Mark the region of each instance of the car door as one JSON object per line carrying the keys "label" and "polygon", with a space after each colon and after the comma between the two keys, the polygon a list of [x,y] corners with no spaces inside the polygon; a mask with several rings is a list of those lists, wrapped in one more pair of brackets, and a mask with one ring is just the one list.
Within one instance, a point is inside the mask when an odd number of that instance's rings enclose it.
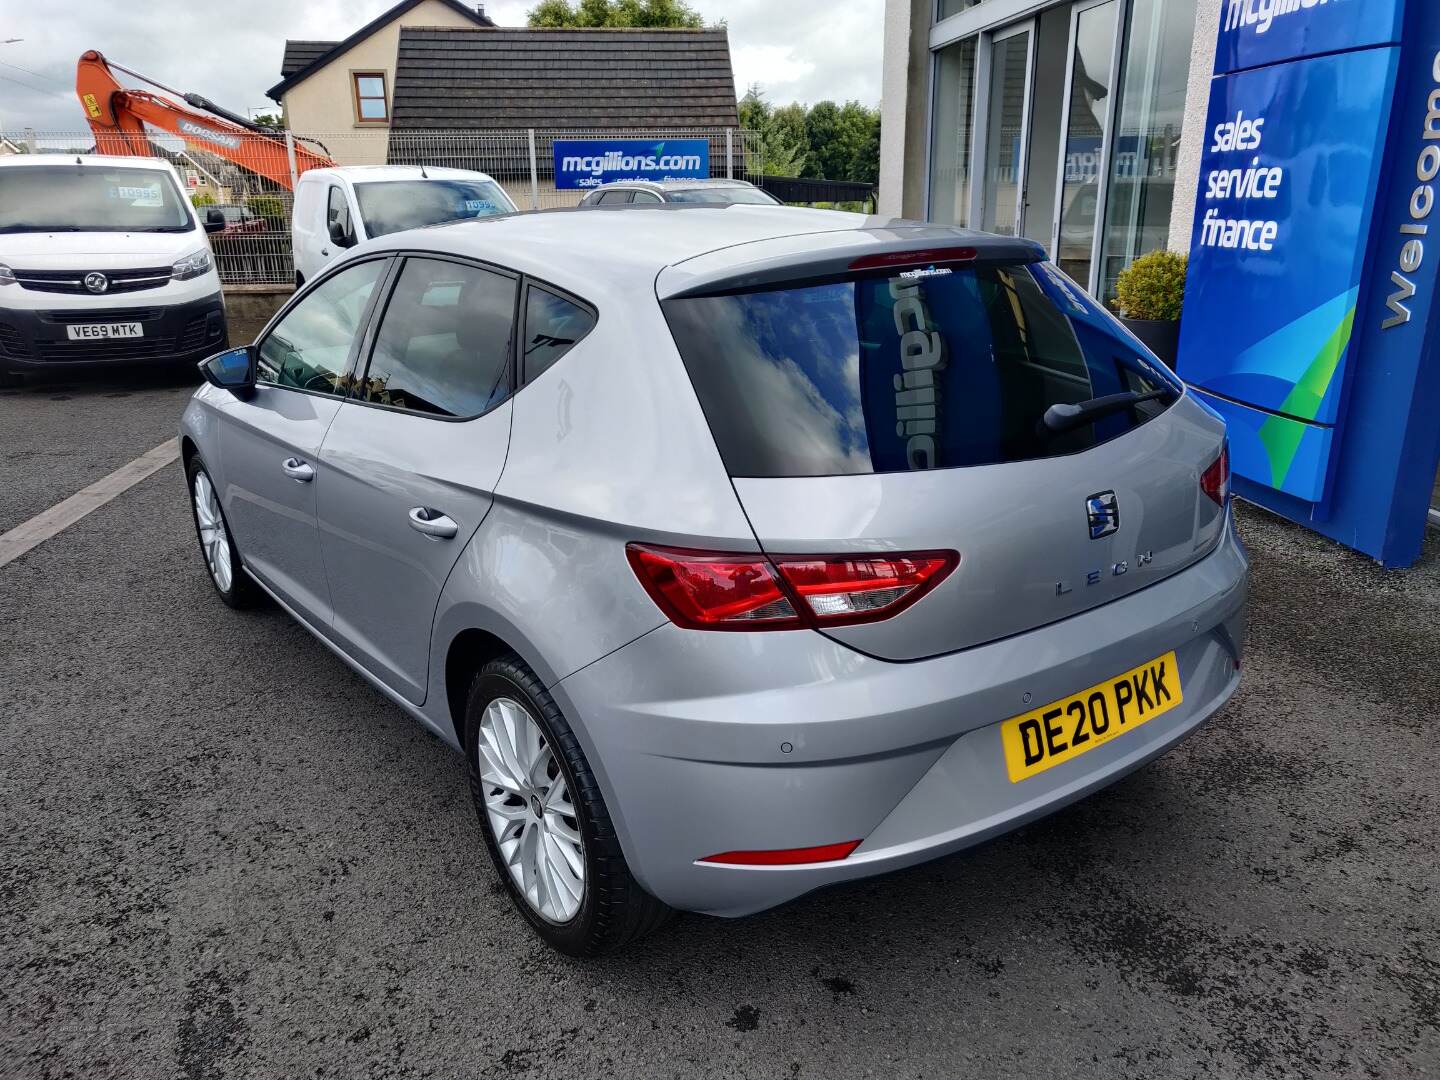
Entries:
{"label": "car door", "polygon": [[351,399],[341,406],[321,450],[322,475],[318,490],[321,545],[334,608],[333,639],[374,676],[408,700],[418,704],[425,699],[431,628],[441,589],[454,564],[487,513],[505,461],[510,435],[510,396],[514,382],[514,333],[518,280],[514,275],[466,261],[415,255],[404,259],[372,330]]}
{"label": "car door", "polygon": [[218,437],[223,463],[225,509],[246,567],[294,609],[317,626],[328,626],[332,610],[316,525],[316,466],[320,445],[344,399],[365,321],[389,261],[382,257],[351,264],[324,279],[296,300],[265,332],[256,345],[257,384],[253,396],[222,409]]}
{"label": "car door", "polygon": [[[326,198],[325,222],[320,239],[321,266],[336,258],[345,250],[354,246],[363,237],[356,231],[360,218],[353,212],[350,197],[342,184],[333,182],[329,187]],[[336,225],[341,239],[334,239]]]}

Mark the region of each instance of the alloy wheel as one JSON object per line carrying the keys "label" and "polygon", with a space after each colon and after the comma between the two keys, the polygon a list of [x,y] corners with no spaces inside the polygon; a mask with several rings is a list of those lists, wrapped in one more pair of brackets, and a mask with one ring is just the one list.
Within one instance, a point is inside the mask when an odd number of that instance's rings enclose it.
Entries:
{"label": "alloy wheel", "polygon": [[581,905],[585,888],[585,856],[576,810],[565,778],[545,735],[526,707],[512,698],[500,697],[489,702],[481,717],[477,744],[478,764],[488,821],[513,883],[532,910],[550,923],[564,923],[575,917]]}
{"label": "alloy wheel", "polygon": [[223,592],[229,592],[233,579],[233,568],[231,563],[229,539],[215,489],[203,469],[196,472],[193,484],[193,501],[200,540],[207,567],[218,588]]}

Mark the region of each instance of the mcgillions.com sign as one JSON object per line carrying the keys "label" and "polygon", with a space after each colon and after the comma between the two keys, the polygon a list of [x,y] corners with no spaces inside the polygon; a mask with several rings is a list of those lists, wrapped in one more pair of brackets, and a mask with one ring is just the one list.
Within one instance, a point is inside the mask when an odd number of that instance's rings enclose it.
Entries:
{"label": "mcgillions.com sign", "polygon": [[613,181],[709,178],[709,143],[707,139],[657,140],[556,140],[553,145],[555,185],[557,189],[589,189]]}
{"label": "mcgillions.com sign", "polygon": [[1236,493],[1392,565],[1406,565],[1418,558],[1440,449],[1440,314],[1435,305],[1440,252],[1429,250],[1440,207],[1440,3],[1435,0],[1225,0],[1217,45],[1181,332],[1178,371],[1200,399],[1227,420]]}

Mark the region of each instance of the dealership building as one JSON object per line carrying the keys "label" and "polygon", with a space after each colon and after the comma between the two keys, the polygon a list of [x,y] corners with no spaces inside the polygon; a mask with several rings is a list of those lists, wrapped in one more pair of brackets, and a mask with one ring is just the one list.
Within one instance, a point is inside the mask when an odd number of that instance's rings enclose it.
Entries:
{"label": "dealership building", "polygon": [[1175,367],[1201,401],[1227,420],[1237,493],[1393,566],[1410,565],[1421,553],[1426,519],[1439,524],[1440,313],[1434,307],[1440,264],[1429,237],[1440,216],[1440,4],[1433,0],[886,0],[879,211],[1034,239],[1064,272],[1103,301],[1113,301],[1117,277],[1139,256],[1162,248],[1190,255]]}
{"label": "dealership building", "polygon": [[1115,276],[1140,254],[1160,248],[1187,250],[1221,0],[886,0],[880,202],[882,211],[1028,237],[1042,243],[1067,274],[1099,295],[1112,296]]}

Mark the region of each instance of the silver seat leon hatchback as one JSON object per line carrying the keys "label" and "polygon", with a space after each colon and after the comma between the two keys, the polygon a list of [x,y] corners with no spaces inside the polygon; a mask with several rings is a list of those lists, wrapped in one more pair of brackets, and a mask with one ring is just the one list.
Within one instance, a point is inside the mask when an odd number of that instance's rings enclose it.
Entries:
{"label": "silver seat leon hatchback", "polygon": [[1197,729],[1237,688],[1244,632],[1248,561],[1232,524],[1224,424],[1029,241],[828,211],[739,206],[518,214],[390,235],[357,248],[298,293],[249,347],[213,356],[182,422],[182,445],[202,560],[221,599],[235,607],[268,596],[415,719],[464,754],[487,851],[522,915],[551,946],[576,955],[611,950],[657,927],[675,910],[744,916],[828,886],[953,853],[1062,807],[1146,764]]}

